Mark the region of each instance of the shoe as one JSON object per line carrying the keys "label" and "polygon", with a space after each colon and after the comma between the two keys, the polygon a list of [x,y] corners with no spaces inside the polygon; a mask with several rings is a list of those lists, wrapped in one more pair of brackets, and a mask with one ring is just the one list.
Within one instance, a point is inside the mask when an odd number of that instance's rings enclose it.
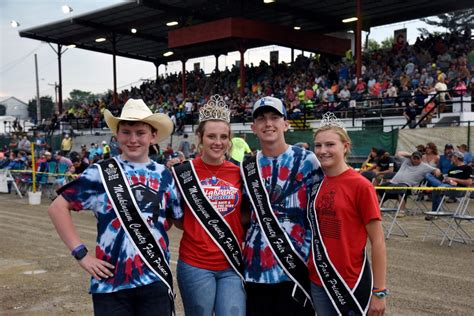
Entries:
{"label": "shoe", "polygon": [[457,199],[453,197],[449,197],[446,201],[448,203],[456,203],[457,201]]}
{"label": "shoe", "polygon": [[425,216],[425,220],[430,221],[434,219],[434,216],[430,215],[426,215],[428,216]]}

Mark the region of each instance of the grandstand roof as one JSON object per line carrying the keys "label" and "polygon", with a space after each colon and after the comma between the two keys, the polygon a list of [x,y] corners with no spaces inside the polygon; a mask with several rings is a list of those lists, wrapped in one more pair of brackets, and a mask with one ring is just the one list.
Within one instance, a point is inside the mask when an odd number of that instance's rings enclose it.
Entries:
{"label": "grandstand roof", "polygon": [[[356,8],[356,0],[349,1],[345,0],[318,1],[310,0],[278,0],[270,4],[264,4],[262,0],[234,0],[230,1],[212,0],[171,0],[167,1],[147,0],[133,0],[78,16],[21,31],[20,36],[63,45],[75,44],[79,48],[110,54],[114,53],[111,40],[97,43],[95,39],[99,37],[110,37],[114,34],[116,39],[116,55],[162,64],[172,61],[210,55],[218,55],[237,50],[234,43],[228,40],[209,42],[204,45],[196,45],[174,48],[175,54],[165,58],[162,54],[168,50],[168,32],[184,26],[193,26],[230,17],[236,17],[268,23],[290,28],[300,26],[302,31],[328,33],[348,30],[355,27],[355,23],[343,24],[342,19],[355,16]],[[363,29],[403,21],[474,7],[474,2],[470,0],[444,1],[440,0],[419,0],[405,1],[383,0],[362,0]],[[250,40],[246,42],[246,48],[275,44],[260,40]],[[166,23],[174,20],[179,21],[179,26],[167,27]],[[129,31],[132,27],[137,29],[137,33],[133,34]],[[299,49],[306,49],[303,47],[292,47]]]}

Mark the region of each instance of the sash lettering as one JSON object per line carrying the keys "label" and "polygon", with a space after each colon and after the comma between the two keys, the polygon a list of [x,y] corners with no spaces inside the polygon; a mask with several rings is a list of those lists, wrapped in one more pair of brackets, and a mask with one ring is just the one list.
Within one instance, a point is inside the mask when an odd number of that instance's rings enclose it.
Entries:
{"label": "sash lettering", "polygon": [[312,231],[312,244],[313,262],[327,294],[330,298],[333,305],[339,315],[365,315],[368,309],[371,295],[372,285],[372,274],[366,252],[364,248],[364,263],[357,283],[353,290],[351,290],[334,267],[328,255],[320,233],[318,221],[316,215],[316,199],[323,181],[320,185],[315,185],[312,190],[310,199],[308,202],[308,218]]}
{"label": "sash lettering", "polygon": [[200,182],[196,174],[192,160],[179,165],[172,167],[172,171],[184,199],[189,208],[197,220],[223,254],[236,273],[244,280],[243,273],[243,260],[240,245],[232,230],[219,212],[215,208],[204,193]]}
{"label": "sash lettering", "polygon": [[268,195],[263,185],[258,165],[258,159],[254,156],[243,162],[241,169],[243,176],[244,184],[246,187],[258,221],[260,226],[273,254],[280,266],[288,276],[295,284],[292,297],[304,306],[310,301],[311,304],[310,285],[308,269],[304,261],[294,248],[288,236],[284,230],[280,225],[278,220],[273,212]]}
{"label": "sash lettering", "polygon": [[173,283],[171,271],[164,254],[163,250],[158,244],[146,223],[140,215],[139,208],[132,193],[124,174],[115,157],[97,164],[99,169],[103,184],[115,212],[124,230],[133,243],[144,263],[164,282],[168,289],[174,316],[174,301],[175,295],[173,289]]}

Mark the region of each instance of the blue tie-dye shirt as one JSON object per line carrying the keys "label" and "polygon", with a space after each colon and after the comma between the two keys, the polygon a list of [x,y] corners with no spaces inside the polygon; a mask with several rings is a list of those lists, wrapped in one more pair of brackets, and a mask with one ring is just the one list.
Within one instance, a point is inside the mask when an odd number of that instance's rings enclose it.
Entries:
{"label": "blue tie-dye shirt", "polygon": [[[114,276],[100,281],[91,278],[90,293],[108,293],[130,288],[138,287],[160,281],[159,277],[150,270],[143,262],[136,249],[122,227],[103,187],[99,169],[96,165],[92,165],[81,174],[80,178],[63,187],[61,194],[70,204],[75,211],[91,210],[96,217],[98,222],[97,226],[98,232],[95,251],[96,257],[115,265]],[[169,263],[170,255],[168,247],[169,241],[165,228],[167,224],[165,219],[166,215],[175,219],[181,218],[182,214],[176,189],[172,175],[164,166],[152,161],[145,163],[132,163],[117,157],[127,179],[141,212],[140,213],[144,221],[148,224],[153,235],[164,251],[166,259]]]}
{"label": "blue tie-dye shirt", "polygon": [[[274,212],[279,221],[281,226],[289,236],[295,249],[306,263],[309,254],[311,235],[306,215],[306,209],[308,198],[314,183],[319,183],[323,177],[319,162],[313,152],[294,146],[290,146],[285,152],[277,157],[267,157],[258,151],[257,158],[262,178]],[[278,283],[290,280],[278,263],[269,247],[253,211],[252,211],[250,228],[247,233],[244,250],[245,278],[247,282],[262,283]]]}

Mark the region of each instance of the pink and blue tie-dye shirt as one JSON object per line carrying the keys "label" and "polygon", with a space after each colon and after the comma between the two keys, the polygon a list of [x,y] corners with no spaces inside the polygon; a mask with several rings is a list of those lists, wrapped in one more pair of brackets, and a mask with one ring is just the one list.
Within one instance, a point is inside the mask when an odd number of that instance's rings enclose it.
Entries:
{"label": "pink and blue tie-dye shirt", "polygon": [[[309,254],[311,234],[306,215],[306,209],[308,198],[314,183],[319,183],[323,177],[319,162],[313,152],[294,146],[290,146],[285,152],[277,157],[266,157],[259,151],[257,157],[262,178],[274,213],[278,219],[281,227],[286,231],[295,249],[306,263]],[[262,283],[278,283],[291,280],[279,265],[272,252],[253,212],[252,211],[250,228],[247,233],[244,250],[245,278],[247,282]]]}
{"label": "pink and blue tie-dye shirt", "polygon": [[[108,293],[130,288],[133,288],[161,281],[143,262],[134,246],[122,227],[111,205],[101,181],[99,168],[93,164],[76,180],[63,187],[60,193],[70,204],[75,211],[91,210],[97,219],[97,226],[98,232],[95,251],[96,257],[113,264],[115,268],[113,277],[99,281],[91,278],[90,293]],[[143,219],[149,226],[153,235],[164,251],[166,259],[170,260],[169,241],[165,228],[167,224],[165,219],[167,215],[175,219],[181,218],[183,214],[179,203],[179,198],[172,175],[164,166],[152,161],[145,163],[133,163],[117,158],[127,178]]]}

